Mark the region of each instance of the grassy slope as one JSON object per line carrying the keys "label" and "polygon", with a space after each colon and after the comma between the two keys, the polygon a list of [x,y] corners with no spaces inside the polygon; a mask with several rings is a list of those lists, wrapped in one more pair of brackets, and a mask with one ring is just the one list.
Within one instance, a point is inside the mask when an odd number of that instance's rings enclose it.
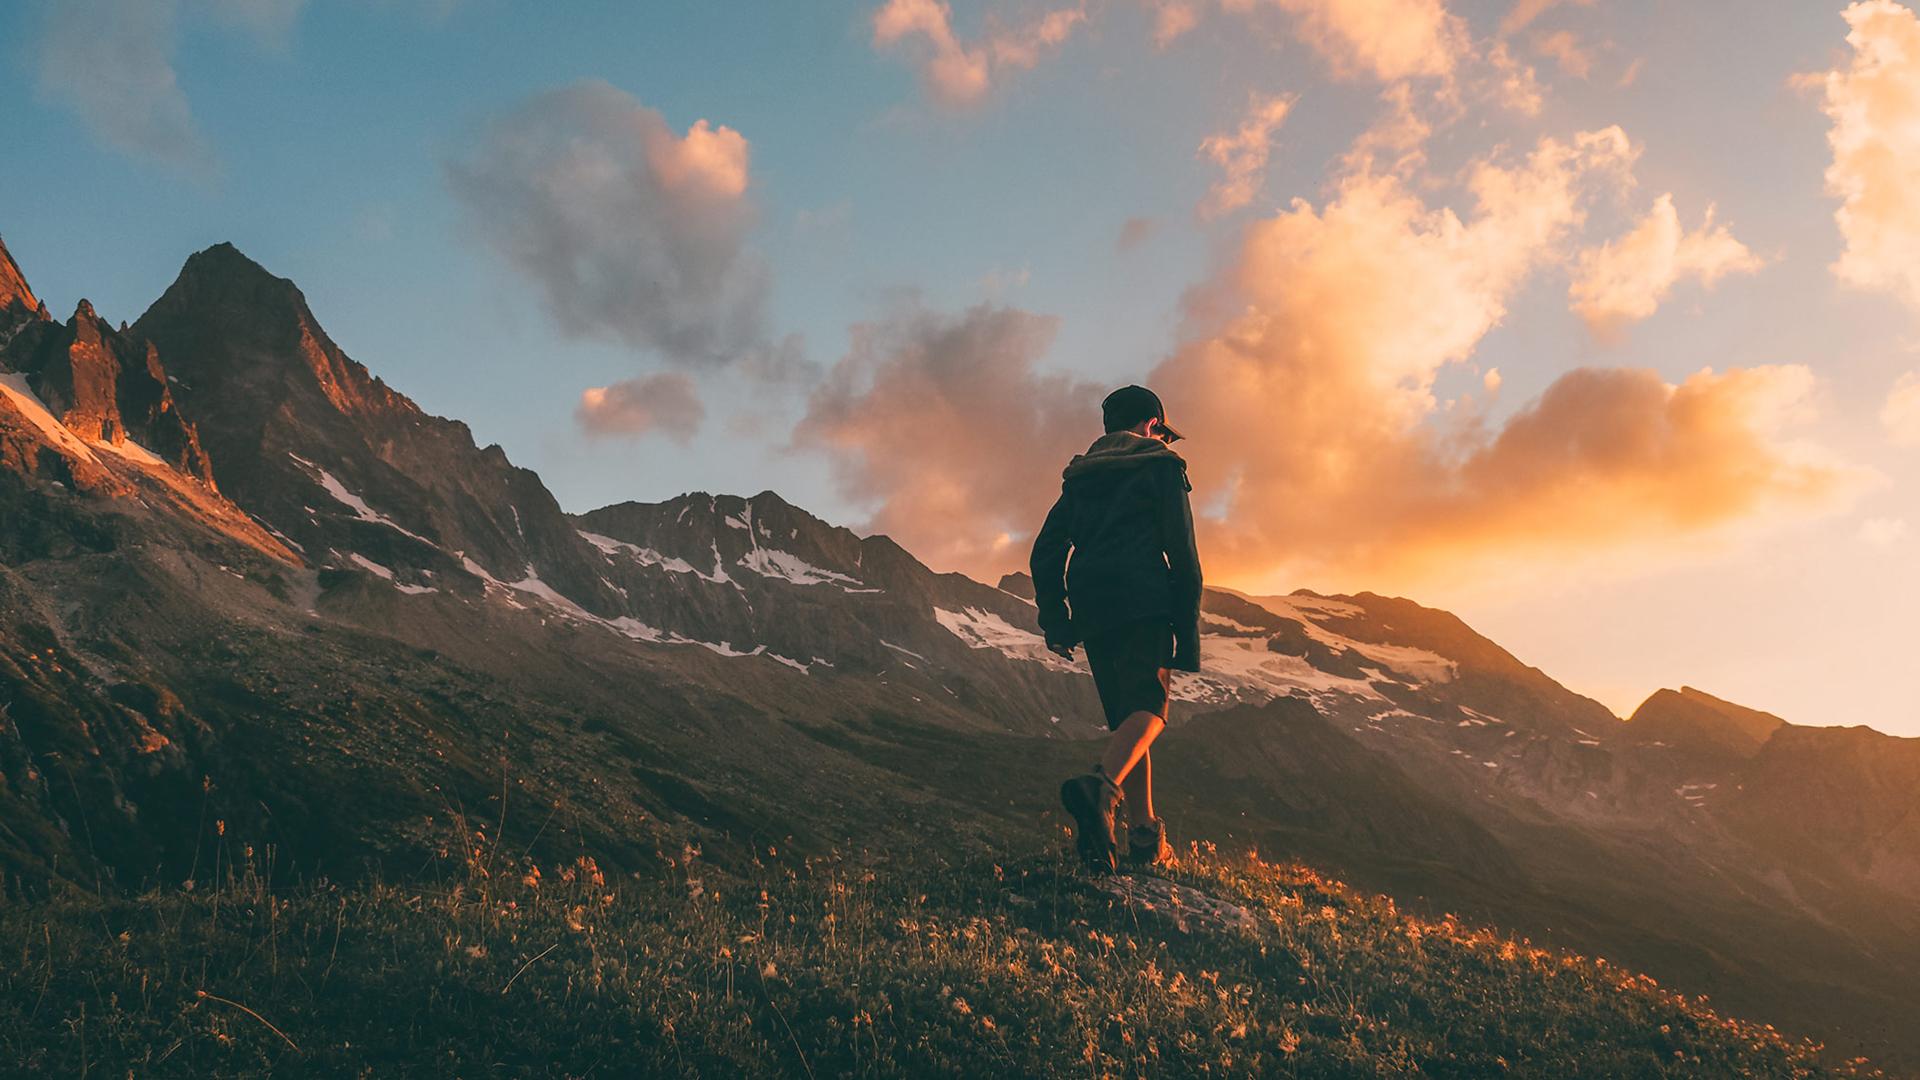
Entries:
{"label": "grassy slope", "polygon": [[54,1073],[213,1075],[292,1071],[329,1075],[509,1071],[579,1075],[1074,1075],[1785,1076],[1864,1075],[1863,1068],[1714,1012],[1600,960],[1543,951],[1450,921],[1417,919],[1304,868],[1190,848],[1165,877],[1246,908],[1248,925],[1178,928],[1144,904],[1110,897],[1049,853],[912,866],[766,851],[745,877],[725,876],[688,848],[665,879],[600,881],[589,863],[529,880],[528,866],[477,841],[459,886],[310,886],[276,894],[246,867],[219,887],[109,901],[80,896],[0,913],[0,1060]]}

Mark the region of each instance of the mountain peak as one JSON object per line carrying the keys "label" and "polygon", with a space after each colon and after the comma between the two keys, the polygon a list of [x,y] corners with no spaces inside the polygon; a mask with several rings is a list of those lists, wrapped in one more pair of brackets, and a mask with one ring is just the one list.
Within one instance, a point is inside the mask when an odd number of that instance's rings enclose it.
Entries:
{"label": "mountain peak", "polygon": [[183,268],[183,273],[231,275],[236,274],[259,276],[278,281],[286,280],[273,275],[262,266],[244,254],[231,242],[223,241],[196,252],[189,256]]}
{"label": "mountain peak", "polygon": [[242,309],[250,322],[284,324],[288,323],[311,324],[315,321],[299,288],[290,279],[277,276],[229,242],[218,243],[189,255],[174,283],[155,305],[160,306],[173,299],[204,305],[214,304]]}
{"label": "mountain peak", "polygon": [[4,240],[0,238],[0,312],[6,312],[17,305],[29,312],[39,310],[41,303],[31,291],[24,276],[5,245]]}
{"label": "mountain peak", "polygon": [[1750,757],[1778,730],[1790,726],[1780,717],[1732,703],[1685,685],[1680,690],[1664,689],[1657,691],[1637,708],[1628,721],[1628,733],[1638,741],[1657,741],[1709,752]]}
{"label": "mountain peak", "polygon": [[[299,288],[290,279],[278,277],[225,241],[190,255],[174,282],[133,326],[133,335],[158,343],[169,364],[194,385],[233,378],[266,395],[252,404],[273,409],[284,400],[288,377],[319,393],[341,414],[417,413],[417,408],[344,354],[320,326]],[[278,378],[279,390],[268,386]]]}

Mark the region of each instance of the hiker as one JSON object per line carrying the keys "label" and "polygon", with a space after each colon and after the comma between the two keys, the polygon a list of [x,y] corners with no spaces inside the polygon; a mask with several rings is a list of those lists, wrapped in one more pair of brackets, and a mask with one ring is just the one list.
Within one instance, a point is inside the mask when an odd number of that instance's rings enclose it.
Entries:
{"label": "hiker", "polygon": [[1169,670],[1198,671],[1201,576],[1194,535],[1185,462],[1169,445],[1183,436],[1167,424],[1161,400],[1147,388],[1132,384],[1111,393],[1102,402],[1104,434],[1065,466],[1061,493],[1035,539],[1030,562],[1040,625],[1049,649],[1071,660],[1075,646],[1083,644],[1111,737],[1093,771],[1064,781],[1060,797],[1076,823],[1076,848],[1091,870],[1110,872],[1116,868],[1115,806],[1125,800],[1128,862],[1138,866],[1156,865],[1172,857],[1163,822],[1155,816],[1152,803],[1150,744],[1164,730],[1169,700]]}

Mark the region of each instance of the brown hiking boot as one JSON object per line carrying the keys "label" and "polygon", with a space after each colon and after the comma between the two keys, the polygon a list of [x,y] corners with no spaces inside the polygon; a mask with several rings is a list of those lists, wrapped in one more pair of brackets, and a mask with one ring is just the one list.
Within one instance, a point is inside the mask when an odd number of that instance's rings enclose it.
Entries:
{"label": "brown hiking boot", "polygon": [[1072,778],[1062,783],[1060,791],[1062,803],[1076,823],[1076,847],[1087,868],[1095,873],[1112,873],[1116,868],[1116,853],[1113,835],[1115,808],[1121,797],[1121,789],[1100,773],[1097,765],[1095,771]]}
{"label": "brown hiking boot", "polygon": [[1173,853],[1167,838],[1164,822],[1157,818],[1148,823],[1130,827],[1127,832],[1128,843],[1127,862],[1136,867],[1149,867],[1163,864],[1171,861]]}

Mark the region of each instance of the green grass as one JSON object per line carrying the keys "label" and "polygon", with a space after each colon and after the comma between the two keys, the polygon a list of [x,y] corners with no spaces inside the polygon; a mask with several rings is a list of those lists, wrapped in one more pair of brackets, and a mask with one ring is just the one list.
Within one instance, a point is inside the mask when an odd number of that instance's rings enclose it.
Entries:
{"label": "green grass", "polygon": [[901,866],[847,857],[793,861],[766,850],[743,877],[720,873],[687,848],[661,880],[601,881],[589,861],[565,869],[487,866],[483,846],[458,887],[317,884],[274,892],[248,867],[219,886],[105,900],[80,894],[0,913],[0,1061],[39,1073],[71,1075],[536,1075],[1295,1076],[1572,1077],[1872,1075],[1867,1066],[1734,1020],[1596,959],[1547,952],[1448,920],[1419,920],[1304,868],[1190,848],[1164,877],[1247,908],[1251,927],[1183,932],[1145,908],[1112,898],[1050,851],[943,866]]}

